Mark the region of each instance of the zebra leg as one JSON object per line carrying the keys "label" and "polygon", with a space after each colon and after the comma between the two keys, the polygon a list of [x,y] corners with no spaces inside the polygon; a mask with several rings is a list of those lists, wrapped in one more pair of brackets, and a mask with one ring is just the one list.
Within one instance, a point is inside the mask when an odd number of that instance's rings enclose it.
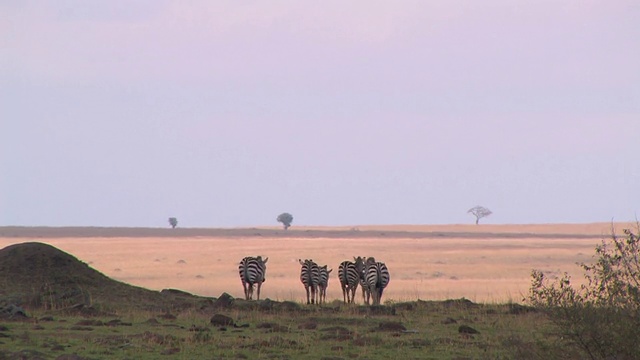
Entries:
{"label": "zebra leg", "polygon": [[262,283],[260,282],[258,282],[257,285],[257,300],[260,300],[260,295],[261,287]]}
{"label": "zebra leg", "polygon": [[310,304],[310,298],[309,287],[305,287],[307,300],[307,304]]}
{"label": "zebra leg", "polygon": [[355,303],[355,295],[358,285],[358,283],[355,284],[355,285],[351,287],[351,296],[350,303]]}
{"label": "zebra leg", "polygon": [[344,303],[348,303],[349,291],[346,285],[345,284],[341,284],[343,295],[343,301]]}

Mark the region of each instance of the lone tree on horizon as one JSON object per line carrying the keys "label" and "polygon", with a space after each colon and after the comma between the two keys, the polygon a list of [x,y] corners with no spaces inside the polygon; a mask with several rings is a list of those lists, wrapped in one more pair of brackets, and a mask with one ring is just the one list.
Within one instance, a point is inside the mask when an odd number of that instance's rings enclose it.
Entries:
{"label": "lone tree on horizon", "polygon": [[285,230],[286,230],[290,227],[293,220],[293,216],[290,214],[285,212],[279,215],[276,220],[281,223],[282,223]]}
{"label": "lone tree on horizon", "polygon": [[487,208],[478,205],[468,210],[467,213],[470,213],[476,217],[475,224],[478,225],[481,218],[487,217],[492,214],[492,211]]}
{"label": "lone tree on horizon", "polygon": [[174,230],[178,224],[178,221],[176,217],[171,217],[168,220],[170,225]]}

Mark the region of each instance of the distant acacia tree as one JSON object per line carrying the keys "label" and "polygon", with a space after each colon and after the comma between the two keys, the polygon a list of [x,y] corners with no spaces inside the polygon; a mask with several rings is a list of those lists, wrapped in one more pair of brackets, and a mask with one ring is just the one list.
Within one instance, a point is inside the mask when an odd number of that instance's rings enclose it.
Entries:
{"label": "distant acacia tree", "polygon": [[470,213],[476,217],[475,225],[479,224],[479,220],[482,218],[487,217],[492,214],[492,211],[482,206],[475,206],[467,211],[467,213]]}
{"label": "distant acacia tree", "polygon": [[178,224],[178,222],[177,218],[173,217],[170,217],[168,220],[171,227],[175,229]]}
{"label": "distant acacia tree", "polygon": [[277,218],[277,222],[278,222],[282,223],[285,230],[286,230],[290,227],[293,220],[293,216],[290,214],[285,212],[285,213],[280,214]]}

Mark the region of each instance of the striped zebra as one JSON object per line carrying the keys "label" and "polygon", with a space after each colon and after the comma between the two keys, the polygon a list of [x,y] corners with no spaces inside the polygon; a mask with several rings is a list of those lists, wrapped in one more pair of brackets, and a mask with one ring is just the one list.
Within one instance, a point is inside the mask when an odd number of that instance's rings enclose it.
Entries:
{"label": "striped zebra", "polygon": [[373,305],[380,305],[383,292],[390,280],[389,272],[387,267],[384,263],[375,261],[375,258],[368,258],[366,264],[365,277],[366,283],[373,299]]}
{"label": "striped zebra", "polygon": [[[361,257],[361,261],[363,262],[362,267],[360,271],[360,280],[359,280],[361,288],[363,303],[368,305],[370,304],[371,294],[368,283],[367,283],[366,279],[366,275],[365,273],[367,264],[365,262],[365,257]],[[371,261],[375,262],[375,258],[371,257],[366,260]]]}
{"label": "striped zebra", "polygon": [[268,257],[263,260],[261,256],[243,258],[239,264],[239,273],[243,288],[246,300],[251,300],[253,295],[254,287],[257,283],[257,300],[261,299],[260,298],[261,284],[265,281],[266,269],[266,264],[268,260]]}
{"label": "striped zebra", "polygon": [[343,261],[339,266],[338,274],[342,289],[344,303],[353,303],[355,300],[355,293],[362,277],[362,273],[364,270],[364,262],[362,257],[354,257],[355,262],[347,261]]}
{"label": "striped zebra", "polygon": [[312,304],[317,303],[318,290],[318,286],[320,277],[319,267],[314,261],[310,259],[305,259],[303,262],[300,258],[298,262],[302,265],[301,270],[300,279],[304,286],[306,291],[307,300],[307,304]]}
{"label": "striped zebra", "polygon": [[334,270],[332,269],[327,270],[327,265],[323,265],[325,266],[319,267],[319,281],[318,285],[319,297],[319,303],[326,303],[326,291],[328,286],[329,278],[329,274]]}

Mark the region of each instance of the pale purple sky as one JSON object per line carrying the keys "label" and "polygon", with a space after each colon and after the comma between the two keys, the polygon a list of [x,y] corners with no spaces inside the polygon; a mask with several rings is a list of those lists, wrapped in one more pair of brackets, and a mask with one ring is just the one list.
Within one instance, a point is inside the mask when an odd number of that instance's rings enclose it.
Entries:
{"label": "pale purple sky", "polygon": [[473,223],[467,210],[478,203],[495,212],[486,223],[518,223],[628,221],[637,218],[640,201],[640,1],[634,1],[276,1],[36,1],[0,0],[0,225],[167,226],[167,217],[174,216],[186,227],[249,226],[274,225],[279,212],[292,212],[295,225],[320,225]]}

